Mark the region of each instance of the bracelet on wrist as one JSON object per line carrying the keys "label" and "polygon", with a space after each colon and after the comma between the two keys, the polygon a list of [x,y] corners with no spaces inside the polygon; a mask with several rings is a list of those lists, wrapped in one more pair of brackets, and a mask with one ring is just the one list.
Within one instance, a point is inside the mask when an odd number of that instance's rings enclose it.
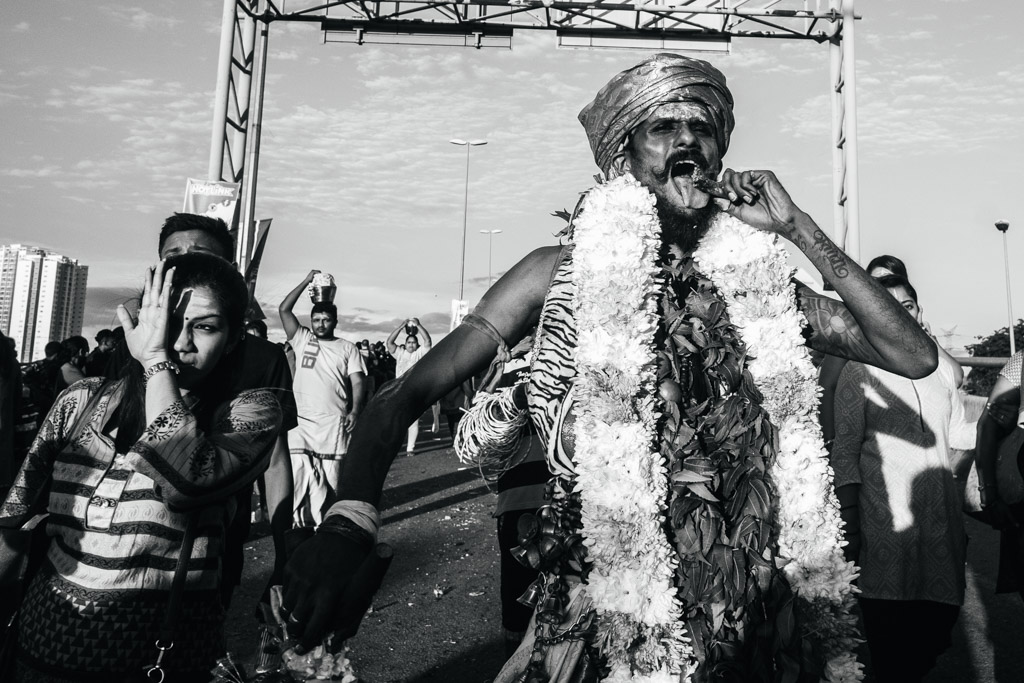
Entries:
{"label": "bracelet on wrist", "polygon": [[173,372],[176,376],[179,372],[179,369],[176,364],[169,360],[164,360],[153,364],[144,371],[142,378],[144,385],[148,384],[148,382],[152,377],[165,370]]}
{"label": "bracelet on wrist", "polygon": [[370,550],[374,544],[374,538],[370,533],[357,524],[346,517],[339,515],[333,515],[325,518],[317,529],[317,533],[327,533],[342,536],[359,544],[365,550]]}

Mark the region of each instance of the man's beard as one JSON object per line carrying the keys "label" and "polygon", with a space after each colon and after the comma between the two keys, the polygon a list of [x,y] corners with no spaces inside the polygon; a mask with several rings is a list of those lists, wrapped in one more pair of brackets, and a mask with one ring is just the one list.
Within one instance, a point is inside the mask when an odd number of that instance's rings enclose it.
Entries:
{"label": "man's beard", "polygon": [[663,256],[667,256],[667,250],[672,246],[676,246],[684,256],[689,256],[696,248],[700,240],[705,234],[710,226],[710,222],[717,209],[715,202],[710,202],[703,208],[694,210],[694,214],[690,216],[684,216],[664,206],[663,202],[658,202],[656,206],[662,229],[662,246]]}
{"label": "man's beard", "polygon": [[674,154],[665,160],[664,167],[650,168],[641,181],[656,196],[656,207],[662,228],[662,237],[663,245],[673,245],[679,248],[684,256],[688,256],[693,252],[708,229],[710,219],[717,209],[714,202],[710,201],[701,208],[691,207],[684,210],[672,206],[673,201],[661,196],[661,192],[666,192],[673,182],[672,171],[678,162],[691,161],[703,171],[711,165],[698,150],[689,150]]}

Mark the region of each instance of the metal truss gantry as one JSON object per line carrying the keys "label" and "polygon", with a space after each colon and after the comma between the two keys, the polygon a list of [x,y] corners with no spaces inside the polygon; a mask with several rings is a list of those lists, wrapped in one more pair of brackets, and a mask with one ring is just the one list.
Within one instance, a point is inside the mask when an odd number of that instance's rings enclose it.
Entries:
{"label": "metal truss gantry", "polygon": [[455,1],[413,0],[390,2],[292,0],[285,9],[284,0],[224,0],[214,119],[208,175],[210,180],[230,180],[242,184],[237,263],[244,273],[252,248],[262,106],[269,26],[278,21],[318,23],[326,42],[417,44],[474,47],[510,47],[514,30],[550,30],[556,33],[559,46],[579,48],[612,47],[651,50],[726,49],[732,38],[811,40],[829,45],[833,144],[833,234],[854,260],[859,260],[859,225],[854,47],[854,0],[660,0],[656,2],[543,0],[477,0]]}

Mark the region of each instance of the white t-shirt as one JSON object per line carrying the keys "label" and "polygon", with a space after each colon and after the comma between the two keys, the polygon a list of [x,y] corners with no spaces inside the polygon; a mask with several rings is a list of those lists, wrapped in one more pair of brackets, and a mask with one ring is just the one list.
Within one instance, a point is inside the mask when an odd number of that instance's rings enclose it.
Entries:
{"label": "white t-shirt", "polygon": [[396,377],[402,375],[420,360],[428,351],[423,346],[419,346],[415,351],[411,352],[407,351],[403,346],[398,346],[394,355],[396,360]]}
{"label": "white t-shirt", "polygon": [[289,434],[290,449],[323,458],[338,457],[346,452],[348,439],[343,428],[344,419],[348,413],[351,400],[351,374],[366,373],[366,367],[357,347],[349,341],[339,338],[328,340],[317,339],[307,327],[301,327],[289,341],[295,352],[295,374],[293,380],[293,388],[298,415],[298,427]]}

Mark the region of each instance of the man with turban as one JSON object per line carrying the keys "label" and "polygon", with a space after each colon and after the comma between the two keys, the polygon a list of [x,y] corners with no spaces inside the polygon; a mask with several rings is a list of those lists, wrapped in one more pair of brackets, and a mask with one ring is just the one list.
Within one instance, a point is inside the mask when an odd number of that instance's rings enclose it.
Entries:
{"label": "man with turban", "polygon": [[[493,285],[470,316],[403,377],[380,390],[363,414],[344,461],[340,496],[316,536],[295,551],[289,566],[283,600],[295,635],[311,648],[345,616],[346,587],[377,538],[380,491],[408,424],[457,384],[481,372],[537,327],[528,381],[510,394],[478,397],[477,405],[526,406],[555,476],[535,524],[521,526],[519,554],[544,577],[529,591],[536,600],[535,627],[497,681],[692,681],[859,680],[861,671],[851,653],[856,633],[847,612],[854,569],[842,560],[831,480],[816,426],[800,434],[793,426],[814,423],[817,395],[804,345],[914,378],[930,374],[937,365],[935,346],[908,314],[797,207],[772,171],[722,168],[734,124],[733,99],[722,73],[704,61],[673,54],[656,54],[614,77],[580,113],[595,159],[608,181],[587,194],[566,232],[568,244],[535,250]],[[791,282],[784,260],[749,263],[750,245],[760,239],[768,254],[781,236],[797,246],[843,299],[840,303]],[[823,555],[792,543],[798,534],[823,536]],[[798,349],[779,356],[767,349],[780,339]],[[779,453],[800,456],[784,467]]]}

